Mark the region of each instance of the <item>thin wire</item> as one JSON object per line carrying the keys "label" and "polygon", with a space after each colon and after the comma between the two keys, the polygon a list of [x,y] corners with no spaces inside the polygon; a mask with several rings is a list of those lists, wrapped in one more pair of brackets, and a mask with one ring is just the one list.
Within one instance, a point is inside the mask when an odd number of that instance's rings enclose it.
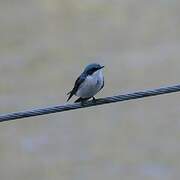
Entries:
{"label": "thin wire", "polygon": [[123,101],[131,100],[132,99],[137,99],[152,96],[156,96],[158,95],[172,93],[180,91],[180,84],[178,85],[176,85],[167,87],[163,87],[155,89],[140,91],[139,91],[132,93],[125,94],[114,96],[98,99],[94,102],[95,101],[88,101],[82,104],[81,103],[77,103],[61,105],[57,105],[55,106],[36,109],[18,112],[16,112],[5,114],[0,115],[0,122],[8,121],[17,119],[30,117],[35,116],[43,115],[47,114],[60,112],[72,110],[94,106],[105,104],[118,102]]}

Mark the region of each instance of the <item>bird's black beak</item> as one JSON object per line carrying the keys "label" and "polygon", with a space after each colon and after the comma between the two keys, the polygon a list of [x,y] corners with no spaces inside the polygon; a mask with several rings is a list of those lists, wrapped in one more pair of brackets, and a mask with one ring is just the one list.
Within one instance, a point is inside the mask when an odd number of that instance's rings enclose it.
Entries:
{"label": "bird's black beak", "polygon": [[104,68],[106,66],[101,66],[100,69]]}

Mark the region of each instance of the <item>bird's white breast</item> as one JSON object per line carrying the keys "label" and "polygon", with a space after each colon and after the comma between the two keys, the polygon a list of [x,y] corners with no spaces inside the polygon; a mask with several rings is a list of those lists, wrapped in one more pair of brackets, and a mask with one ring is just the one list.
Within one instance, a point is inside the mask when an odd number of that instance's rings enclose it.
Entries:
{"label": "bird's white breast", "polygon": [[87,76],[87,78],[85,80],[80,86],[77,92],[76,91],[76,95],[79,97],[86,98],[92,97],[99,92],[101,88],[103,85],[104,78],[102,72],[102,70],[99,70],[97,71],[91,75]]}

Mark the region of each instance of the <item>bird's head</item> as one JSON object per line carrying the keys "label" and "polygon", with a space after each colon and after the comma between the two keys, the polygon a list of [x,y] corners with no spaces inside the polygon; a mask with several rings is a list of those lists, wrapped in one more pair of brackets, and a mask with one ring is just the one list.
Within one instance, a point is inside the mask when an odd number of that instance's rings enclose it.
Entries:
{"label": "bird's head", "polygon": [[91,75],[97,71],[105,67],[103,66],[102,66],[99,64],[94,63],[92,64],[87,65],[84,71],[84,73],[89,74],[87,75]]}

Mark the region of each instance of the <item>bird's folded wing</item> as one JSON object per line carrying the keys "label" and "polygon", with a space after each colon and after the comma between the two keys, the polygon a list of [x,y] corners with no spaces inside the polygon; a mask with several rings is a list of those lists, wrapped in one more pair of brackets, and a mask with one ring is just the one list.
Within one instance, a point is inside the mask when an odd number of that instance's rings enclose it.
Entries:
{"label": "bird's folded wing", "polygon": [[69,96],[67,101],[69,101],[70,98],[75,94],[76,94],[77,91],[79,87],[84,81],[86,78],[86,76],[82,74],[82,75],[79,76],[75,82],[73,89],[66,95],[70,95]]}

